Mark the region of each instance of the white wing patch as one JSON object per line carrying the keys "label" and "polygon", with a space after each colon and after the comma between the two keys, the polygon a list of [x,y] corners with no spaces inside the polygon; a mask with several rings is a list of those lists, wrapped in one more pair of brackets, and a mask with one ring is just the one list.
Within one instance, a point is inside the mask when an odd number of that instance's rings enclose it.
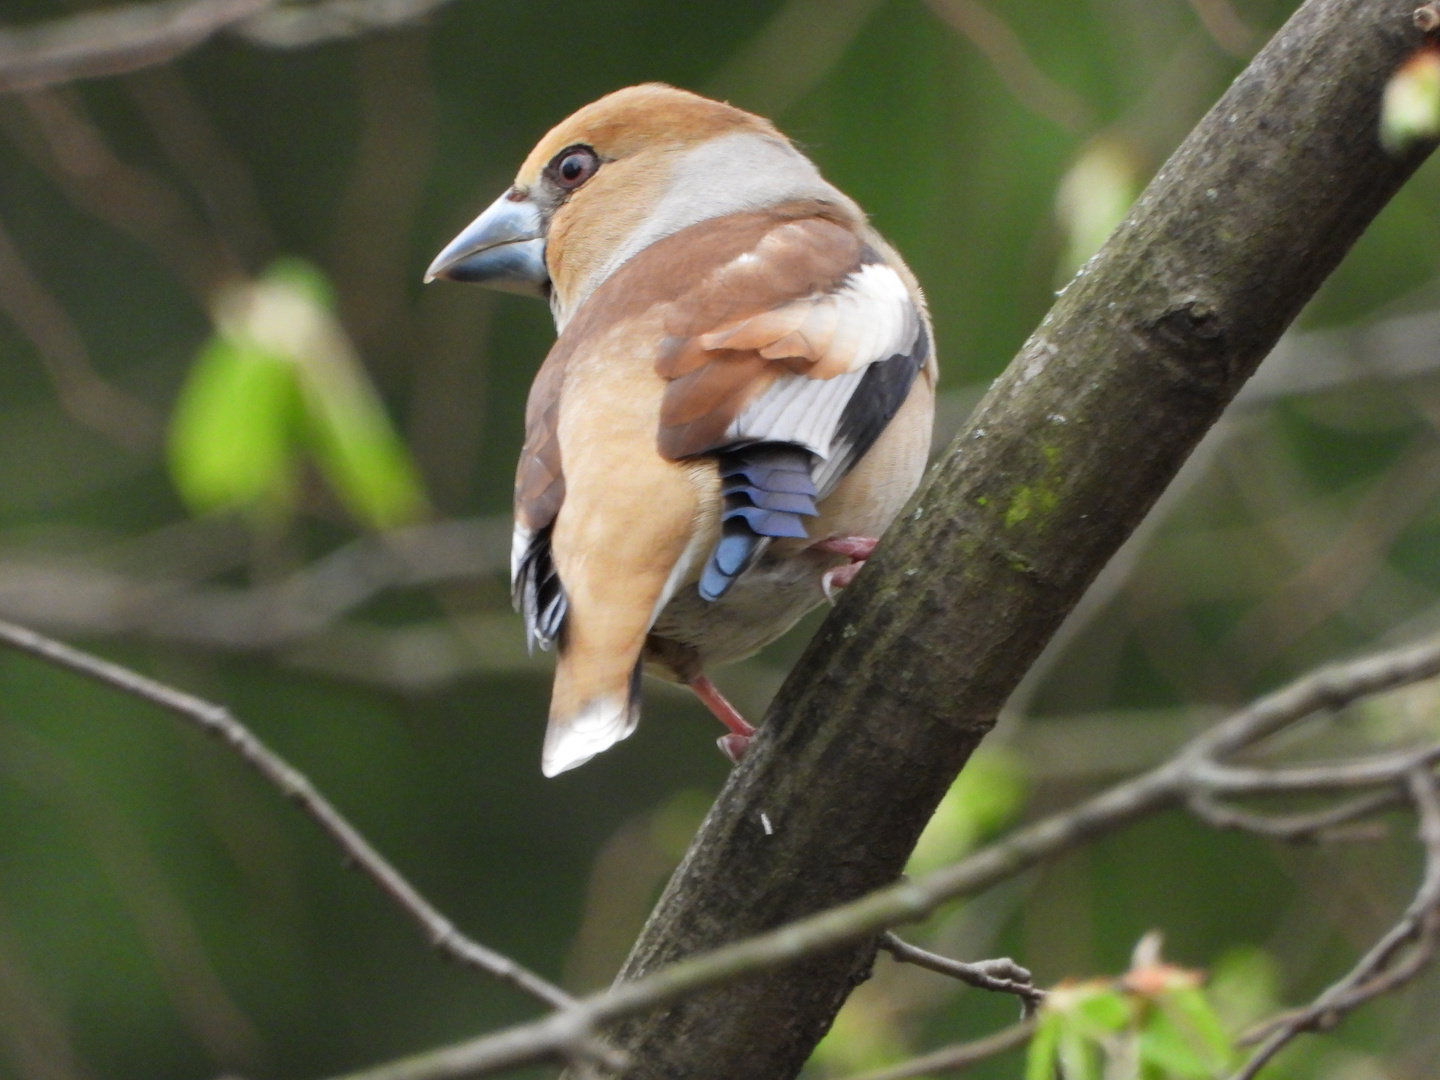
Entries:
{"label": "white wing patch", "polygon": [[707,350],[756,348],[767,359],[806,361],[803,371],[782,375],[762,394],[746,406],[725,431],[727,441],[785,442],[805,447],[822,458],[830,458],[840,418],[870,364],[913,351],[921,330],[920,317],[899,275],[887,265],[877,263],[860,266],[833,292],[792,302],[702,337],[699,342]]}
{"label": "white wing patch", "polygon": [[804,447],[822,458],[829,458],[841,415],[865,373],[863,369],[826,379],[819,379],[797,374],[784,374],[764,393],[742,411],[724,433],[728,442],[760,441],[789,443]]}

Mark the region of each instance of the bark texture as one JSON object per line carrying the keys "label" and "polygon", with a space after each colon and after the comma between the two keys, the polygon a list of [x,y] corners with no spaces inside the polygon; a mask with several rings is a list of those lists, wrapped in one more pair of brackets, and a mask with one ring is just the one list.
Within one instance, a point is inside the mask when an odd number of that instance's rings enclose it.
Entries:
{"label": "bark texture", "polygon": [[[1395,159],[1382,152],[1377,135],[1382,87],[1399,62],[1423,42],[1411,19],[1415,0],[1309,0],[1248,67],[1157,175],[1101,253],[1074,280],[981,405],[792,672],[742,765],[735,771],[653,914],[621,976],[630,979],[678,958],[746,937],[894,882],[936,804],[1051,635],[1292,319],[1431,147]],[[616,1027],[613,1036],[634,1058],[627,1080],[781,1080],[795,1076],[852,988],[867,973],[876,948],[873,941],[695,997]]]}

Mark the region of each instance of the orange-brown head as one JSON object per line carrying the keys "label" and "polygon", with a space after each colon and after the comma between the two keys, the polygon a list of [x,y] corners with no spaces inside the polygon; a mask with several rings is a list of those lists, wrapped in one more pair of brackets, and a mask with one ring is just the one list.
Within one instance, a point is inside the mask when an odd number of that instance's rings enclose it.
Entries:
{"label": "orange-brown head", "polygon": [[725,214],[761,209],[800,198],[830,202],[859,217],[853,203],[822,179],[815,167],[766,120],[729,105],[660,83],[621,89],[581,109],[547,133],[527,157],[512,187],[441,252],[426,274],[549,297],[560,327],[611,272],[642,248],[689,225]]}

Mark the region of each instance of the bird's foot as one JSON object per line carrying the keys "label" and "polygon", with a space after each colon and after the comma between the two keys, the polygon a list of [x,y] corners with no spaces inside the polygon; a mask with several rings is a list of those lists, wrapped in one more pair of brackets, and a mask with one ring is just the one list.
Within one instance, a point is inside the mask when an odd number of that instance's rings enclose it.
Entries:
{"label": "bird's foot", "polygon": [[836,602],[835,591],[848,586],[859,572],[878,543],[878,538],[857,536],[841,536],[823,540],[811,545],[813,549],[844,556],[851,561],[828,570],[821,577],[821,588],[826,598],[832,605]]}
{"label": "bird's foot", "polygon": [[717,739],[717,743],[723,754],[737,765],[745,753],[756,730],[723,695],[708,677],[702,674],[696,677],[688,684],[695,694],[728,729],[730,733]]}
{"label": "bird's foot", "polygon": [[732,733],[717,738],[717,744],[721,752],[734,764],[738,765],[748,748],[752,737],[738,734]]}

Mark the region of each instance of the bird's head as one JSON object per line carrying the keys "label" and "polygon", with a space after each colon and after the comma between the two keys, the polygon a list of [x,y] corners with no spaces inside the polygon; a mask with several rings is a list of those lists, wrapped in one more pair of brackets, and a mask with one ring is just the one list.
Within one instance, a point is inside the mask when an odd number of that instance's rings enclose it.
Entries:
{"label": "bird's head", "polygon": [[559,327],[613,270],[646,246],[685,227],[716,216],[762,208],[797,199],[820,199],[859,213],[767,120],[732,106],[662,84],[646,84],[617,91],[579,110],[545,135],[524,162],[512,186],[440,252],[426,273],[426,281],[438,277],[486,284],[494,288],[549,298]]}

